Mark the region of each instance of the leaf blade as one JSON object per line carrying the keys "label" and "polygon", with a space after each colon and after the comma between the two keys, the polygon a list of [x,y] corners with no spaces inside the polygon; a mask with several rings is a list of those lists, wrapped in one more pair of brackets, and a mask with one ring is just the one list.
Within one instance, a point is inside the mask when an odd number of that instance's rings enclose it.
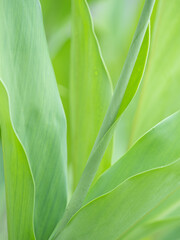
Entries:
{"label": "leaf blade", "polygon": [[69,222],[57,240],[84,239],[113,239],[121,238],[123,234],[130,230],[132,226],[142,219],[145,216],[150,213],[151,210],[155,208],[172,193],[180,187],[180,183],[179,180],[180,162],[179,160],[167,166],[148,171],[144,173],[135,176],[125,181],[112,191],[94,200],[79,210]]}
{"label": "leaf blade", "polygon": [[6,1],[2,0],[0,3],[1,20],[0,27],[0,76],[7,90],[10,104],[11,122],[18,137],[26,153],[27,159],[31,168],[35,186],[35,198],[34,219],[35,231],[37,239],[47,239],[55,226],[63,214],[67,201],[66,164],[67,153],[66,138],[66,121],[64,112],[58,91],[48,52],[45,35],[43,27],[42,16],[39,1],[35,0],[21,1],[17,0],[13,1]]}
{"label": "leaf blade", "polygon": [[[123,181],[128,178],[141,172],[147,171],[158,167],[167,165],[174,161],[180,157],[179,143],[180,125],[179,127],[180,117],[180,112],[178,112],[169,117],[163,121],[146,133],[143,137],[139,139],[131,149],[101,176],[90,190],[88,194],[86,199],[86,203],[91,200],[110,191],[117,186]],[[168,137],[171,136],[171,138]]]}
{"label": "leaf blade", "polygon": [[[94,178],[102,158],[111,138],[113,133],[113,128],[114,128],[118,118],[122,112],[121,111],[120,107],[125,94],[126,97],[126,89],[128,89],[129,79],[132,73],[138,56],[141,51],[141,47],[144,37],[148,35],[148,31],[147,30],[151,14],[155,1],[146,1],[144,7],[133,41],[123,70],[121,75],[116,87],[114,94],[102,125],[90,155],[84,171],[81,177],[78,185],[72,197],[63,217],[62,221],[59,222],[56,228],[51,236],[51,239],[55,239],[60,233],[64,227],[73,215],[79,210],[83,203],[88,191],[91,184]],[[144,60],[145,60],[144,64],[140,70],[141,74],[143,74],[148,50],[146,47],[145,55]],[[134,89],[138,89],[137,88],[141,79],[137,77],[134,85]],[[128,105],[129,102],[127,98],[126,104]],[[149,38],[145,38],[149,43]]]}

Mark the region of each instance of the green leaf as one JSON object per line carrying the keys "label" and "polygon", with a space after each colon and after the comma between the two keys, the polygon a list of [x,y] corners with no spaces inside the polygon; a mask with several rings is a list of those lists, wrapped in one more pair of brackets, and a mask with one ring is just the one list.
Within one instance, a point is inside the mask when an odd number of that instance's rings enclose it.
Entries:
{"label": "green leaf", "polygon": [[70,16],[71,4],[71,0],[60,0],[62,1],[54,0],[40,0],[41,2],[43,13],[43,15],[45,27],[47,38],[50,39],[56,35],[59,30],[68,20]]}
{"label": "green leaf", "polygon": [[[67,198],[66,169],[66,123],[65,116],[48,53],[47,45],[42,20],[42,16],[39,2],[36,0],[29,0],[25,1],[17,0],[1,0],[0,3],[0,78],[7,92],[9,103],[9,108],[10,120],[6,123],[8,118],[7,107],[1,108],[2,119],[7,118],[2,123],[1,129],[4,159],[6,188],[8,199],[8,221],[9,235],[10,239],[27,239],[34,238],[25,228],[29,223],[29,232],[33,228],[30,226],[34,223],[36,239],[47,239],[55,226],[63,214],[66,206]],[[16,184],[16,177],[18,182],[17,187],[13,187],[10,183]],[[35,195],[35,206],[33,211],[34,193]],[[11,151],[7,148],[12,145]],[[32,173],[32,177],[29,167],[30,166]],[[2,99],[2,103],[6,100]],[[12,161],[13,154],[15,156]]]}
{"label": "green leaf", "polygon": [[[162,239],[161,240],[175,229],[178,227],[179,229],[180,221],[180,217],[178,218],[173,218],[156,221],[144,224],[145,225],[141,225],[141,227],[135,232],[131,235],[126,238],[121,238],[117,240],[123,239],[130,240],[134,239],[143,240],[147,239],[158,240]],[[178,238],[173,238],[170,234],[168,239],[176,239]]]}
{"label": "green leaf", "polygon": [[[134,126],[133,131],[131,138],[132,142],[153,126],[166,117],[176,111],[180,109],[180,97],[179,95],[180,83],[179,79],[180,75],[179,67],[178,63],[180,58],[180,49],[179,45],[180,39],[180,32],[177,30],[180,23],[179,13],[178,8],[180,6],[180,2],[176,0],[171,4],[168,0],[163,1],[159,0],[158,6],[154,28],[152,43],[146,72],[144,78],[142,87],[141,94],[137,108],[135,119],[136,123]],[[165,35],[165,29],[169,29],[168,35]],[[149,102],[150,96],[153,96],[150,101]]]}
{"label": "green leaf", "polygon": [[180,158],[179,138],[180,134],[180,111],[179,111],[166,119],[153,128],[137,141],[133,147],[121,158],[110,168],[101,176],[90,190],[86,199],[86,203],[87,202],[93,199],[110,191],[117,186],[126,179],[132,176],[145,171],[162,166],[169,164],[179,158]]}
{"label": "green leaf", "polygon": [[[179,44],[180,40],[180,31],[177,30],[180,23],[179,12],[180,2],[176,0],[171,3],[167,0],[159,0],[157,3],[156,10],[153,15],[154,20],[153,21],[150,54],[148,59],[147,66],[139,93],[130,109],[127,109],[120,124],[122,129],[124,129],[124,125],[128,120],[130,115],[134,111],[129,122],[128,130],[123,132],[119,130],[119,141],[117,144],[119,147],[124,144],[126,139],[127,146],[124,152],[141,136],[148,130],[163,119],[180,109],[180,97],[179,93],[180,87],[180,70],[178,64],[180,60],[180,48]],[[167,29],[169,30],[167,35]]]}
{"label": "green leaf", "polygon": [[[87,164],[83,173],[81,177],[78,185],[73,195],[62,219],[59,223],[51,236],[51,239],[55,239],[73,215],[79,210],[82,205],[99,166],[106,149],[113,134],[113,130],[116,124],[118,119],[126,108],[129,103],[134,95],[137,89],[144,71],[147,56],[149,47],[149,30],[148,26],[151,14],[155,1],[146,1],[144,7],[131,47],[122,72],[109,107],[98,135],[88,160]],[[73,2],[77,8],[79,2],[77,0]],[[83,13],[84,19],[86,16],[85,11],[81,13]]]}
{"label": "green leaf", "polygon": [[[159,232],[158,236],[160,240],[160,235],[164,235],[169,233],[174,229],[172,228],[176,228],[177,222],[179,222],[180,216],[180,188],[179,188],[175,191],[161,203],[158,207],[154,209],[137,224],[128,232],[123,236],[123,240],[133,239],[141,239],[143,235],[144,236],[149,235],[153,235],[154,237],[155,232]],[[161,227],[163,228],[161,231]],[[164,228],[165,226],[166,230]]]}
{"label": "green leaf", "polygon": [[[3,161],[2,148],[2,144],[0,139],[0,188],[2,184],[3,186],[4,182],[4,176]],[[0,135],[1,137],[1,133],[0,131]]]}
{"label": "green leaf", "polygon": [[133,225],[138,223],[143,217],[148,215],[152,209],[156,208],[162,201],[180,187],[180,161],[176,161],[170,165],[152,170],[146,172],[135,176],[125,181],[112,191],[94,200],[79,210],[70,221],[58,239],[68,240],[72,239],[77,240],[85,239],[92,240],[90,239],[106,240],[121,239],[124,233],[130,230]]}
{"label": "green leaf", "polygon": [[[135,144],[127,153],[108,170],[100,177],[96,183],[91,189],[85,201],[88,202],[93,199],[112,190],[126,179],[136,174],[155,168],[167,165],[167,164],[172,163],[176,159],[180,157],[179,143],[180,129],[180,112],[177,112],[160,123],[154,128],[147,133],[139,140]],[[163,223],[165,220],[165,229],[168,223],[167,218],[175,218],[179,217],[177,210],[179,206],[179,201],[180,191],[176,191],[168,198],[154,212],[154,210],[144,219],[139,223],[139,226],[135,226],[133,231],[129,236],[128,232],[124,239],[140,239],[140,236],[149,233],[153,232],[153,228],[155,228],[154,230],[160,231],[161,224],[156,226],[156,222],[159,221]],[[173,228],[173,222],[172,225],[170,229]]]}
{"label": "green leaf", "polygon": [[[51,42],[55,43],[56,46],[61,45],[57,42],[60,41],[65,36],[61,35],[62,31],[69,23],[71,12],[71,0],[60,0],[62,1],[56,0],[40,0],[42,7],[43,16],[46,34],[48,41],[51,45]],[[101,0],[88,0],[88,2],[92,3],[93,2],[97,2]],[[69,29],[67,33],[70,33]],[[51,46],[50,48],[51,51]]]}
{"label": "green leaf", "polygon": [[[73,176],[74,187],[76,187],[86,163],[102,123],[112,96],[112,88],[110,80],[102,58],[100,50],[94,31],[90,14],[85,1],[73,0],[72,3],[72,28],[71,51],[71,75],[70,82],[69,105],[69,120],[70,132],[69,157],[74,171]],[[111,160],[111,147],[106,152],[101,165],[101,171],[103,171],[110,166]]]}
{"label": "green leaf", "polygon": [[180,235],[180,230],[179,225],[177,226],[169,232],[167,232],[165,231],[163,235],[164,236],[162,236],[158,239],[156,240],[165,240],[174,239],[178,239]]}
{"label": "green leaf", "polygon": [[69,86],[70,68],[70,45],[71,47],[70,39],[68,39],[62,46],[58,52],[53,58],[52,56],[52,61],[54,69],[56,75],[56,79],[58,86],[59,91],[62,101],[65,111],[67,118],[68,121],[69,111]]}
{"label": "green leaf", "polygon": [[7,214],[8,236],[9,240],[18,239],[26,239],[35,240],[34,232],[33,219],[34,197],[34,186],[32,177],[31,173],[24,150],[17,137],[12,126],[9,114],[9,110],[7,94],[5,88],[0,81],[0,121],[2,142],[3,152],[4,168],[5,176],[6,198]]}
{"label": "green leaf", "polygon": [[107,0],[102,3],[94,4],[91,8],[92,10],[95,27],[100,44],[101,48],[102,48],[103,56],[112,79],[113,85],[115,87],[118,80],[121,72],[128,53],[129,48],[131,44],[138,22],[145,0],[111,0]]}
{"label": "green leaf", "polygon": [[[71,80],[69,80],[69,73],[70,39],[66,39],[70,37],[70,32],[69,23],[62,26],[57,33],[53,36],[49,42],[49,46],[57,81],[59,86],[59,90],[65,110],[67,116],[69,141],[68,148],[69,163],[72,163],[73,175],[74,189],[78,182],[86,163],[96,137],[101,125],[111,98],[112,92],[112,87],[100,53],[99,52],[97,40],[95,39],[94,32],[90,18],[84,19],[84,26],[81,18],[83,18],[83,14],[79,13],[78,18],[74,18],[72,25],[72,35],[71,39],[74,43],[71,48],[72,51],[71,62],[72,69],[71,74]],[[103,172],[106,168],[110,166],[111,158],[111,147],[109,147],[100,168],[99,173]],[[81,147],[83,142],[87,142],[87,145],[83,148]],[[81,45],[81,42],[88,42],[88,45]],[[83,122],[78,118],[82,118],[82,113],[85,120]],[[63,1],[59,4],[63,6],[64,4],[69,5]],[[55,4],[57,8],[61,6]],[[86,60],[87,56],[91,60]],[[47,12],[51,12],[50,8]],[[76,33],[78,30],[78,38]],[[92,38],[88,38],[90,34]],[[78,63],[75,59],[78,58]],[[90,47],[86,46],[93,45]]]}
{"label": "green leaf", "polygon": [[0,142],[0,239],[6,240],[8,239],[7,234],[7,227],[6,210],[5,193],[4,176],[3,158],[2,153],[2,148],[1,139]]}

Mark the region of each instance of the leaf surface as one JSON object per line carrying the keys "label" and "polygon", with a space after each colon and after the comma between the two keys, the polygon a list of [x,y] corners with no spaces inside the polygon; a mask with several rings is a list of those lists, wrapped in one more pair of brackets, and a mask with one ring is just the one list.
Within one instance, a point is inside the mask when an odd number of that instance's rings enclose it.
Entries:
{"label": "leaf surface", "polygon": [[[180,49],[179,45],[180,39],[180,34],[179,27],[180,21],[178,9],[180,5],[180,1],[176,0],[171,4],[168,0],[160,0],[156,2],[156,10],[153,14],[153,18],[150,52],[144,77],[142,81],[142,85],[136,97],[129,108],[124,115],[119,124],[120,128],[118,135],[119,140],[117,144],[121,150],[121,146],[125,146],[122,152],[116,155],[116,160],[118,160],[121,154],[127,151],[128,148],[141,136],[148,130],[165,118],[180,109],[180,94],[179,96],[180,83],[179,79],[180,75],[178,64],[180,60]],[[124,125],[129,123],[126,131],[124,129]]]}
{"label": "leaf surface", "polygon": [[[151,14],[155,1],[146,1],[142,13],[134,38],[132,42],[131,47],[122,72],[120,78],[118,82],[110,104],[97,137],[84,171],[81,177],[77,187],[72,197],[64,215],[62,221],[59,222],[56,228],[51,236],[51,239],[55,239],[60,233],[64,227],[73,215],[79,210],[82,205],[100,164],[102,158],[113,134],[113,130],[116,124],[118,119],[126,108],[133,97],[138,87],[145,68],[146,60],[148,52],[149,46],[149,29],[148,27]],[[79,1],[73,1],[76,8],[78,5]]]}
{"label": "leaf surface", "polygon": [[[154,25],[154,29],[152,43],[146,72],[144,78],[140,97],[135,117],[135,123],[130,141],[136,139],[153,126],[166,117],[176,111],[180,109],[180,96],[179,98],[180,80],[179,82],[180,73],[178,65],[180,57],[180,49],[179,45],[180,39],[180,33],[178,29],[180,22],[178,7],[180,6],[180,2],[176,0],[171,4],[168,0],[162,1],[162,0],[158,2],[156,17]],[[168,34],[164,32],[169,29]]]}
{"label": "leaf surface", "polygon": [[7,229],[6,208],[5,191],[4,174],[3,158],[2,153],[2,144],[0,139],[0,239],[6,240],[8,239],[7,234]]}
{"label": "leaf surface", "polygon": [[[69,155],[74,171],[74,183],[76,187],[86,163],[105,115],[112,96],[112,86],[105,66],[103,61],[98,43],[95,35],[89,10],[85,1],[74,0],[76,1],[72,1],[72,29],[71,52],[71,74],[70,83],[69,106],[70,144]],[[111,158],[111,149],[108,149],[101,164],[101,171],[105,170],[106,168],[110,166]]]}
{"label": "leaf surface", "polygon": [[163,121],[153,128],[137,141],[133,147],[122,157],[110,168],[101,176],[90,190],[86,199],[86,202],[91,200],[110,191],[117,186],[122,182],[128,178],[132,176],[142,172],[169,164],[179,158],[180,158],[179,138],[180,134],[180,112],[178,112],[169,117]]}
{"label": "leaf surface", "polygon": [[12,240],[15,239],[26,239],[35,240],[34,231],[33,219],[34,201],[34,186],[32,177],[29,165],[24,151],[12,127],[10,118],[9,114],[9,110],[7,94],[5,88],[0,81],[0,119],[1,133],[3,152],[4,167],[5,179],[6,197],[7,217],[8,235],[8,239]]}
{"label": "leaf surface", "polygon": [[173,231],[177,228],[179,228],[180,222],[180,218],[169,218],[171,219],[166,219],[152,222],[141,225],[141,227],[135,232],[133,232],[133,235],[129,236],[126,238],[119,238],[118,240],[124,239],[129,240],[138,239],[140,240],[151,239],[155,240],[164,239],[165,236],[169,235],[169,238],[167,239],[176,239],[178,238],[173,238],[173,236],[171,236],[171,232],[175,232]]}
{"label": "leaf surface", "polygon": [[135,176],[125,181],[112,191],[94,200],[79,210],[69,222],[61,234],[58,239],[68,240],[72,239],[77,240],[85,239],[92,240],[90,239],[99,240],[120,239],[123,234],[131,229],[132,226],[136,224],[145,216],[146,216],[164,200],[171,194],[180,187],[180,162],[179,160],[167,166],[148,171],[144,173]]}
{"label": "leaf surface", "polygon": [[[67,198],[66,169],[67,148],[66,143],[66,121],[64,112],[58,91],[54,74],[49,57],[45,35],[43,27],[42,16],[39,1],[35,0],[29,0],[25,1],[17,0],[13,1],[7,0],[1,0],[0,3],[0,78],[7,92],[9,103],[9,116],[8,126],[4,120],[1,127],[4,158],[4,163],[6,171],[5,178],[7,186],[12,181],[16,185],[15,179],[18,176],[19,187],[12,188],[11,184],[7,187],[8,215],[9,221],[8,228],[12,237],[15,230],[18,239],[30,239],[22,234],[29,234],[20,224],[34,224],[36,238],[46,240],[61,217],[66,206]],[[21,200],[23,195],[29,197],[29,208],[26,210],[26,199]],[[16,157],[10,170],[9,168],[14,153]],[[34,193],[35,200],[34,213],[32,203]],[[26,221],[21,215],[23,211],[28,220]],[[6,150],[11,143],[12,147],[11,152]],[[2,111],[2,115],[8,119],[8,113],[5,115]],[[19,195],[13,190],[18,188]],[[11,176],[12,168],[15,168],[14,172]],[[19,228],[21,228],[20,235],[18,233]],[[3,112],[8,110],[4,107]],[[24,177],[24,182],[20,179]],[[33,189],[33,180],[35,189]],[[16,214],[13,213],[15,208]]]}

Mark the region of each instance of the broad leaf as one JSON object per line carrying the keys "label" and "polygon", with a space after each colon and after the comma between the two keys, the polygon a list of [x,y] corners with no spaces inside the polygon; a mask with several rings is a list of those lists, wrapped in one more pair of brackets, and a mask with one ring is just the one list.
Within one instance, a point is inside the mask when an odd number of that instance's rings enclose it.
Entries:
{"label": "broad leaf", "polygon": [[[126,112],[121,120],[119,135],[119,141],[117,144],[120,150],[123,143],[124,146],[123,153],[141,136],[149,129],[166,117],[180,109],[180,97],[179,93],[180,85],[180,71],[178,65],[180,58],[180,48],[179,44],[180,40],[180,31],[177,30],[180,23],[179,13],[178,8],[179,10],[180,3],[178,0],[174,0],[172,3],[167,0],[160,0],[155,3],[157,3],[156,10],[153,17],[154,17],[152,29],[152,39],[150,49],[150,53],[147,66],[139,93],[131,106]],[[124,131],[124,126],[128,122],[127,131]],[[118,154],[116,158],[119,159]]]}
{"label": "broad leaf", "polygon": [[[89,193],[86,202],[87,202],[94,198],[104,194],[112,190],[121,183],[128,178],[138,173],[146,171],[153,168],[161,167],[173,162],[176,159],[180,157],[179,143],[180,127],[180,112],[177,113],[167,118],[146,134],[116,163],[108,170],[103,174],[92,188]],[[150,214],[140,221],[139,226],[134,226],[132,233],[127,232],[123,239],[140,239],[140,237],[145,236],[154,231],[160,231],[161,226],[164,230],[164,224],[167,229],[168,219],[176,218],[174,219],[180,218],[180,212],[177,211],[179,208],[180,203],[179,202],[180,191],[175,191],[171,196],[164,201],[156,210],[152,210]],[[173,221],[171,225],[170,229],[176,225],[176,221]],[[160,221],[162,224],[157,223]]]}
{"label": "broad leaf", "polygon": [[[49,42],[49,45],[52,56],[53,64],[55,71],[60,93],[67,117],[68,127],[68,135],[69,139],[68,150],[69,163],[72,164],[73,174],[73,189],[75,188],[78,182],[86,163],[96,137],[101,125],[111,98],[112,92],[112,88],[110,80],[101,57],[101,55],[91,22],[88,11],[86,9],[87,20],[77,7],[75,10],[78,14],[78,17],[73,17],[72,26],[72,35],[71,40],[73,43],[71,48],[72,52],[71,57],[71,66],[72,68],[70,81],[69,78],[69,73],[70,39],[67,40],[67,35],[70,36],[70,31],[66,24],[62,26],[55,36],[53,36]],[[111,158],[111,146],[107,151],[107,153],[100,168],[99,172],[103,171],[110,166]],[[64,5],[69,6],[68,2],[64,1],[58,2],[59,6],[51,1],[50,5],[52,5],[57,9]],[[87,143],[85,147],[81,147],[84,142]],[[87,45],[81,43],[87,41]],[[52,10],[48,8],[48,13]],[[56,15],[55,10],[52,14]],[[42,1],[42,4],[47,4]],[[74,9],[72,3],[72,10]],[[64,35],[66,40],[64,40]]]}
{"label": "broad leaf", "polygon": [[122,182],[128,178],[139,173],[155,168],[169,164],[179,158],[180,158],[179,138],[180,134],[180,112],[177,113],[169,117],[163,121],[153,128],[137,141],[133,147],[121,158],[99,178],[88,194],[86,201],[89,201],[93,199],[110,191],[117,186]]}
{"label": "broad leaf", "polygon": [[30,169],[24,150],[17,137],[15,133],[11,123],[8,102],[7,94],[5,88],[0,81],[0,122],[2,142],[3,150],[4,170],[5,176],[6,198],[7,214],[8,236],[9,240],[18,239],[22,240],[25,239],[35,240],[34,232],[33,219],[34,197],[34,187],[33,180]]}
{"label": "broad leaf", "polygon": [[133,238],[138,239],[142,238],[142,236],[153,235],[157,233],[155,232],[159,232],[158,236],[161,240],[160,236],[162,236],[169,233],[170,234],[173,229],[176,228],[177,224],[179,224],[180,214],[180,188],[179,188],[175,191],[161,203],[158,207],[154,209],[137,224],[129,231],[124,235],[122,239],[124,240],[133,239]]}
{"label": "broad leaf", "polygon": [[[112,129],[113,130],[116,124],[118,119],[126,108],[129,103],[133,97],[137,89],[144,71],[148,51],[149,43],[149,30],[148,26],[151,14],[155,1],[146,1],[142,13],[131,47],[123,69],[119,80],[116,87],[114,94],[100,130],[97,137],[84,171],[82,175],[78,185],[73,195],[65,213],[62,220],[57,226],[55,230],[51,236],[51,239],[55,239],[59,235],[63,228],[74,214],[79,210],[82,205],[91,184],[95,176],[97,170],[100,164],[102,158],[108,145],[113,133]],[[77,1],[73,1],[76,8],[79,2]]]}
{"label": "broad leaf", "polygon": [[[28,234],[23,224],[34,223],[36,239],[47,239],[55,226],[63,214],[67,200],[66,167],[66,121],[56,82],[50,61],[42,20],[42,16],[39,2],[36,0],[28,0],[24,1],[18,0],[1,0],[0,3],[0,78],[7,91],[9,103],[10,120],[6,121],[8,118],[7,107],[1,108],[1,115],[4,120],[1,127],[4,158],[6,188],[9,196],[7,200],[8,204],[8,221],[13,221],[12,226],[12,230],[9,223],[9,234],[13,235],[15,230],[18,239],[30,239],[32,234],[26,237],[22,234]],[[8,185],[10,182],[16,184],[16,171],[17,173],[19,186],[15,187],[19,193],[16,193],[12,185]],[[32,210],[33,188],[33,181],[35,192],[35,201],[34,214]],[[13,155],[18,156],[13,158],[14,163],[10,165]],[[22,203],[22,194],[28,198],[28,201],[24,198]],[[10,143],[13,149],[8,149]],[[32,177],[29,169],[29,165],[32,172]],[[20,215],[25,214],[26,219]],[[29,204],[28,210],[26,211],[27,204]],[[21,178],[25,178],[23,182]],[[33,228],[29,227],[29,231]]]}
{"label": "broad leaf", "polygon": [[57,239],[62,240],[78,239],[89,240],[94,239],[101,240],[112,240],[121,239],[124,233],[128,231],[144,217],[148,215],[152,209],[156,208],[158,205],[177,189],[180,188],[180,161],[176,161],[170,165],[152,170],[135,176],[125,181],[112,191],[94,200],[79,210],[70,221]]}
{"label": "broad leaf", "polygon": [[[139,101],[136,112],[135,119],[136,123],[134,124],[133,131],[131,138],[132,142],[145,132],[164,118],[176,111],[180,109],[180,98],[179,94],[180,84],[179,77],[180,79],[180,74],[179,67],[178,63],[180,58],[180,48],[179,44],[180,40],[180,31],[177,31],[178,27],[180,23],[179,13],[178,9],[180,5],[180,1],[175,0],[171,3],[167,0],[160,0],[158,3],[156,17],[154,25],[154,29],[152,43],[148,63],[147,70],[144,77],[141,93]],[[168,34],[165,34],[165,29],[169,29]]]}
{"label": "broad leaf", "polygon": [[[161,240],[168,235],[169,235],[169,239],[168,237],[167,240],[172,239],[177,239],[179,238],[175,238],[171,235],[172,233],[170,232],[174,232],[174,230],[178,228],[179,230],[180,221],[180,217],[178,218],[173,218],[156,221],[144,224],[139,228],[138,228],[136,232],[133,232],[133,234],[125,238],[124,237],[117,240],[122,240],[120,239],[127,240],[134,240],[132,239],[144,240],[148,239],[153,240]],[[177,236],[179,236],[178,234]]]}
{"label": "broad leaf", "polygon": [[[71,52],[71,74],[70,83],[69,106],[69,122],[70,132],[69,157],[73,167],[74,187],[76,187],[86,163],[105,115],[112,96],[112,86],[102,58],[98,43],[95,35],[90,14],[85,1],[74,0],[76,1],[72,1],[72,29]],[[101,171],[103,171],[110,166],[111,160],[111,149],[109,148],[106,153],[103,160],[102,159]]]}

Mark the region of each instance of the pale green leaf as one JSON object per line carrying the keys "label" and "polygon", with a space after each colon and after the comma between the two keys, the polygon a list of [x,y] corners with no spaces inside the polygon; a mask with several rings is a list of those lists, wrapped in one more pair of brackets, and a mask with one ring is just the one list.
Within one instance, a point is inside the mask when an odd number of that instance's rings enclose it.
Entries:
{"label": "pale green leaf", "polygon": [[[142,236],[150,235],[154,235],[154,231],[159,233],[159,237],[160,239],[160,235],[164,236],[163,232],[167,233],[172,231],[173,228],[176,228],[177,222],[179,222],[180,216],[180,190],[179,188],[175,191],[161,203],[158,207],[154,209],[137,224],[128,232],[123,236],[122,240],[127,240],[135,238],[142,238]],[[168,223],[170,223],[170,227],[168,229]],[[164,229],[165,231],[164,227],[165,225],[166,230],[165,232]],[[163,229],[162,231],[161,229],[161,225]]]}
{"label": "pale green leaf", "polygon": [[[144,78],[140,97],[138,105],[136,108],[135,123],[133,126],[133,130],[130,141],[134,141],[136,139],[153,126],[166,117],[176,111],[180,109],[180,94],[179,96],[180,82],[179,80],[180,76],[179,64],[180,54],[180,48],[179,44],[180,40],[180,31],[177,30],[180,23],[179,13],[178,8],[179,10],[180,3],[178,0],[174,0],[171,4],[168,0],[159,0],[158,3],[158,7],[155,20],[153,36],[147,68]],[[168,28],[168,34],[165,32]]]}
{"label": "pale green leaf", "polygon": [[[180,71],[179,67],[180,55],[180,48],[179,44],[180,40],[180,31],[178,31],[180,23],[179,12],[180,2],[177,0],[171,2],[167,0],[158,0],[156,6],[156,10],[153,15],[152,37],[151,42],[149,60],[148,58],[147,66],[139,93],[132,105],[126,112],[121,120],[120,126],[121,130],[119,132],[119,141],[117,144],[120,150],[123,142],[124,147],[123,152],[124,152],[141,136],[149,129],[166,117],[180,109],[180,97],[179,93],[180,87]],[[129,123],[126,131],[124,131],[124,126],[128,121]],[[120,157],[118,156],[116,160]]]}
{"label": "pale green leaf", "polygon": [[177,112],[163,121],[153,128],[137,141],[133,147],[122,157],[110,168],[101,176],[90,190],[87,197],[86,202],[91,200],[105,193],[110,191],[117,186],[126,179],[141,172],[169,164],[179,158],[180,158],[179,138],[180,134],[180,112]]}
{"label": "pale green leaf", "polygon": [[[7,91],[9,103],[10,120],[8,117],[7,107],[1,108],[2,119],[5,119],[1,128],[4,159],[6,188],[8,199],[8,222],[9,234],[15,238],[12,239],[30,239],[32,238],[29,232],[29,238],[22,234],[28,234],[26,228],[29,223],[28,231],[32,230],[31,224],[34,225],[36,238],[46,240],[63,214],[67,200],[66,167],[66,123],[65,116],[48,53],[47,45],[43,28],[42,17],[40,5],[38,0],[28,0],[24,1],[18,0],[1,0],[0,3],[0,78]],[[35,200],[33,196],[33,178],[35,186]],[[13,188],[10,182],[16,185],[16,177],[19,185]],[[13,166],[9,165],[14,154]],[[31,204],[35,201],[34,213]],[[9,152],[9,144],[12,144],[12,148]],[[29,164],[32,172],[31,176],[28,164]],[[17,235],[12,235],[14,230]],[[26,208],[29,203],[28,210]],[[16,189],[17,193],[13,190]]]}
{"label": "pale green leaf", "polygon": [[40,0],[41,2],[43,13],[43,15],[45,27],[47,38],[51,40],[52,36],[54,39],[54,35],[57,35],[57,31],[58,33],[59,31],[68,20],[70,16],[71,4],[71,0]]}
{"label": "pale green leaf", "polygon": [[6,198],[7,213],[8,239],[11,240],[18,239],[22,240],[24,239],[35,240],[34,232],[33,219],[34,197],[34,186],[32,177],[25,153],[12,127],[12,126],[9,114],[9,110],[7,94],[5,88],[0,81],[0,121],[2,144],[3,150],[4,170],[5,176]]}
{"label": "pale green leaf", "polygon": [[121,72],[128,53],[129,48],[131,44],[138,22],[145,0],[107,0],[102,2],[97,3],[91,6],[95,28],[102,50],[103,56],[112,79],[113,85],[115,87],[118,80]]}
{"label": "pale green leaf", "polygon": [[122,240],[120,239],[127,240],[132,240],[136,239],[140,240],[144,240],[148,239],[149,240],[160,240],[164,239],[165,236],[169,235],[169,236],[168,240],[172,239],[176,239],[171,236],[171,232],[178,227],[179,229],[180,223],[180,217],[178,218],[173,218],[156,221],[152,222],[153,223],[148,223],[141,225],[141,227],[136,230],[138,231],[134,232],[133,233],[133,234],[125,238],[120,238],[116,240]]}
{"label": "pale green leaf", "polygon": [[7,228],[6,209],[5,196],[5,192],[4,175],[3,158],[2,153],[2,148],[1,139],[0,141],[0,239],[7,240]]}
{"label": "pale green leaf", "polygon": [[[95,35],[90,14],[85,1],[76,0],[72,2],[72,28],[71,51],[71,75],[70,82],[69,105],[69,122],[70,132],[69,157],[73,167],[74,187],[76,187],[86,163],[102,123],[112,96],[112,86],[102,58],[98,43]],[[111,147],[106,152],[101,165],[101,171],[103,171],[110,166],[111,160]]]}
{"label": "pale green leaf", "polygon": [[121,239],[124,233],[130,230],[133,225],[138,223],[144,216],[146,216],[164,200],[177,189],[180,187],[180,161],[176,161],[170,165],[152,170],[146,172],[135,176],[125,181],[112,191],[96,199],[85,206],[78,211],[69,222],[57,240],[71,240],[69,239],[88,240],[112,240]]}
{"label": "pale green leaf", "polygon": [[[132,42],[131,47],[122,72],[109,107],[100,130],[97,137],[86,166],[84,171],[81,177],[78,185],[73,195],[65,213],[62,220],[59,223],[51,236],[51,239],[55,239],[73,215],[79,210],[82,205],[91,184],[95,176],[97,170],[100,164],[102,158],[108,145],[114,131],[112,131],[116,124],[118,119],[126,108],[129,103],[134,95],[137,89],[144,71],[149,45],[149,30],[148,26],[151,14],[154,4],[154,0],[150,1],[146,1],[144,6],[140,20],[134,37]],[[72,2],[77,6],[78,6],[79,1],[76,0]],[[87,17],[84,10],[84,18]]]}

